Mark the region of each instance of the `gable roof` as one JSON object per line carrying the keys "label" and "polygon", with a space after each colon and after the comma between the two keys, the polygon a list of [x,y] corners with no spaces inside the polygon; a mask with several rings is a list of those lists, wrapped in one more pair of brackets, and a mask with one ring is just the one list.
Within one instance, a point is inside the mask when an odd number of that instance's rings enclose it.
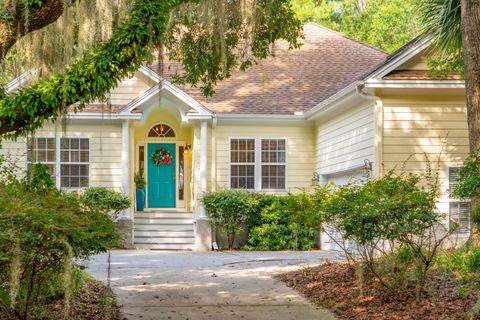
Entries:
{"label": "gable roof", "polygon": [[[297,112],[303,112],[310,109],[361,77],[365,73],[384,61],[389,54],[383,51],[315,24],[305,24],[303,45],[299,49],[289,50],[286,41],[276,41],[273,55],[244,71],[234,70],[231,78],[219,82],[215,88],[216,94],[212,97],[204,97],[199,89],[188,86],[178,86],[193,98],[212,111],[218,113],[251,114],[293,114]],[[168,79],[175,72],[181,72],[180,65],[174,62],[166,61],[163,66],[164,72],[163,76]],[[158,70],[158,64],[151,67]]]}

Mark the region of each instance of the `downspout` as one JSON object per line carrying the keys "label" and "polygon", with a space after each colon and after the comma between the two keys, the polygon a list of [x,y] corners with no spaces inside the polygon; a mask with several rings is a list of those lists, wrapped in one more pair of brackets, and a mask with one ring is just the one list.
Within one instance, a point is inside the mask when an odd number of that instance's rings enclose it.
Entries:
{"label": "downspout", "polygon": [[362,81],[357,85],[356,89],[356,93],[365,99],[369,100],[374,101],[374,150],[375,154],[374,165],[374,177],[380,177],[383,173],[383,128],[384,124],[383,113],[383,102],[381,98],[373,94],[368,93],[363,91],[365,87],[365,83]]}

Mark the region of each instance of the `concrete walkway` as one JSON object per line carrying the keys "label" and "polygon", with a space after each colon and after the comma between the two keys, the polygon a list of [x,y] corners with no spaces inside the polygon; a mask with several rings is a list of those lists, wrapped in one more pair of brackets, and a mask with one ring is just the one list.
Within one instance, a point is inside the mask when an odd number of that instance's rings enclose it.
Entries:
{"label": "concrete walkway", "polygon": [[[145,251],[112,251],[110,275],[111,285],[121,306],[124,319],[140,319],[144,320],[157,319],[208,320],[241,319],[283,320],[292,319],[301,320],[305,319],[328,320],[335,319],[331,313],[316,307],[292,289],[271,277],[276,273],[304,266],[317,264],[327,260],[340,260],[336,254],[323,251],[301,252],[212,252],[208,253],[192,252]],[[108,281],[108,254],[101,254],[92,258],[89,263],[89,270],[98,279]]]}

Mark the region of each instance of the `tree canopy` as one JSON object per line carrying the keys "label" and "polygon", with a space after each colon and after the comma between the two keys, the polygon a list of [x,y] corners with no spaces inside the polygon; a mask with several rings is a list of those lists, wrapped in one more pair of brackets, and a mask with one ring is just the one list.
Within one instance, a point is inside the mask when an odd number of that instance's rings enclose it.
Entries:
{"label": "tree canopy", "polygon": [[308,0],[292,0],[292,5],[296,13],[298,18],[305,22],[314,22],[342,33],[346,35],[390,52],[397,49],[421,33],[421,28],[418,7],[418,0]]}
{"label": "tree canopy", "polygon": [[[210,0],[197,1],[175,0],[136,0],[131,5],[127,19],[116,28],[109,39],[98,44],[60,71],[49,77],[11,94],[5,95],[0,101],[0,135],[15,136],[29,133],[42,126],[47,119],[54,120],[67,112],[68,107],[75,104],[79,108],[86,103],[103,98],[120,80],[133,74],[144,62],[150,58],[153,51],[166,47],[173,59],[180,61],[184,67],[185,72],[176,76],[178,81],[196,86],[201,86],[205,94],[212,94],[216,82],[230,76],[232,69],[236,67],[246,68],[257,60],[264,58],[270,54],[270,44],[279,39],[286,39],[293,48],[298,47],[301,34],[301,22],[296,18],[288,0],[237,0],[229,2]],[[27,2],[32,10],[34,5],[49,6],[55,0],[33,1]],[[64,8],[64,15],[72,5],[70,1]],[[68,29],[78,27],[79,23],[73,23]],[[72,40],[73,50],[77,43]]]}

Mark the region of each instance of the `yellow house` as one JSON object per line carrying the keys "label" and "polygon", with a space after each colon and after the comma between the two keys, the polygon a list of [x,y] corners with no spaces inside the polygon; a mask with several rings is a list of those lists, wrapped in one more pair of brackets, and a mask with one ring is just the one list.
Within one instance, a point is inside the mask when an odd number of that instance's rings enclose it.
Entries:
{"label": "yellow house", "polygon": [[[56,123],[46,125],[32,137],[4,143],[0,152],[14,158],[20,167],[27,168],[28,163],[39,162],[48,164],[59,188],[73,190],[94,186],[104,186],[126,193],[132,200],[132,208],[123,213],[119,221],[127,246],[166,249],[211,250],[212,235],[207,216],[200,200],[203,194],[223,188],[237,188],[283,194],[311,187],[317,177],[320,183],[332,180],[341,184],[371,169],[371,176],[378,176],[410,158],[405,168],[415,171],[424,168],[426,153],[433,161],[440,154],[440,173],[442,181],[442,197],[439,201],[439,209],[449,214],[446,224],[453,220],[460,221],[468,231],[469,203],[449,198],[448,190],[456,181],[459,167],[468,152],[468,140],[464,83],[456,74],[444,79],[437,79],[429,75],[423,57],[430,44],[430,37],[418,37],[392,55],[314,24],[306,24],[304,44],[300,49],[290,51],[284,42],[277,42],[272,56],[244,72],[236,71],[231,78],[219,83],[214,97],[202,97],[199,89],[176,85],[168,80],[179,68],[174,62],[165,62],[163,75],[158,73],[156,64],[141,67],[133,78],[124,80],[110,94],[110,105],[92,104]],[[143,173],[146,183],[144,212],[137,210],[134,176]],[[8,87],[12,91],[24,81],[16,78]],[[322,239],[322,249],[332,248],[327,239]]]}

